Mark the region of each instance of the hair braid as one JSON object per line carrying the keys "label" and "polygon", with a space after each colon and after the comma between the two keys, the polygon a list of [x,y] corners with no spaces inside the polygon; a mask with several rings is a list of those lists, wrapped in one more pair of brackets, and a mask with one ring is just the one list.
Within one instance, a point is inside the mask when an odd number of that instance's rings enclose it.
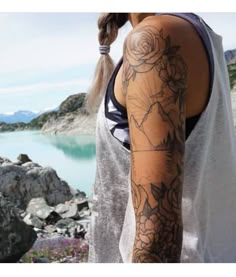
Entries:
{"label": "hair braid", "polygon": [[[96,112],[99,106],[104,95],[107,84],[111,74],[114,68],[114,63],[108,52],[102,54],[97,64],[95,71],[94,79],[86,97],[86,108],[89,113]],[[128,13],[104,13],[99,16],[98,22],[98,27],[99,31],[98,35],[98,39],[100,46],[105,46],[109,47],[113,43],[117,37],[119,28],[123,26],[127,22],[128,18]]]}

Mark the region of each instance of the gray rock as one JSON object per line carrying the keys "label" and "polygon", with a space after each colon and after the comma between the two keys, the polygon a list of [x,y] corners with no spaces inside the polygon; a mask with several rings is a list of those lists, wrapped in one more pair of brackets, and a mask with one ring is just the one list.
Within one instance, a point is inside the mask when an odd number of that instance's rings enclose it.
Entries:
{"label": "gray rock", "polygon": [[80,211],[79,210],[78,214],[80,218],[87,216],[90,216],[91,215],[91,211],[86,207],[85,207]]}
{"label": "gray rock", "polygon": [[60,234],[64,235],[67,229],[65,228],[56,228],[57,233]]}
{"label": "gray rock", "polygon": [[56,232],[57,228],[53,225],[46,225],[48,226],[44,226],[46,227],[44,228],[46,232],[51,233],[49,234]]}
{"label": "gray rock", "polygon": [[78,228],[75,228],[73,232],[73,237],[75,238],[79,238],[77,239],[81,238],[84,239],[85,237],[86,231],[83,225],[80,224],[76,227]]}
{"label": "gray rock", "polygon": [[12,162],[8,159],[3,157],[0,157],[0,165],[2,165],[4,163],[10,163]]}
{"label": "gray rock", "polygon": [[75,201],[76,205],[77,203],[78,211],[81,211],[85,208],[89,209],[89,206],[88,201],[89,200],[85,199],[80,201]]}
{"label": "gray rock", "polygon": [[32,161],[28,156],[27,154],[20,154],[17,158],[18,161],[23,164],[27,162],[32,162]]}
{"label": "gray rock", "polygon": [[54,210],[55,209],[49,206],[48,206],[44,198],[32,198],[29,203],[26,211],[28,212],[26,213],[30,213],[35,216],[36,216],[41,219],[45,219],[44,220],[49,217],[49,216]]}
{"label": "gray rock", "polygon": [[46,232],[42,229],[35,227],[34,228],[34,229],[37,234],[40,233],[44,233]]}
{"label": "gray rock", "polygon": [[56,229],[57,228],[63,229],[70,228],[74,225],[78,225],[77,224],[73,219],[69,218],[64,218],[66,219],[62,219],[58,221],[55,225]]}
{"label": "gray rock", "polygon": [[33,226],[39,229],[42,229],[44,225],[43,221],[42,221],[37,217],[29,213],[30,214],[27,214],[24,218],[24,222],[29,225]]}
{"label": "gray rock", "polygon": [[87,217],[83,217],[82,219],[76,221],[78,224],[83,226],[86,231],[88,231],[90,224],[91,218],[86,216]]}
{"label": "gray rock", "polygon": [[52,118],[52,120],[48,120],[43,126],[41,130],[42,133],[47,134],[59,134],[72,135],[72,136],[84,134],[88,135],[93,135],[95,134],[96,126],[96,120],[97,114],[95,113],[88,115],[84,113],[80,113],[74,112],[73,113],[57,116],[59,117]]}
{"label": "gray rock", "polygon": [[26,217],[27,213],[26,211],[22,211],[20,214],[20,215],[22,218]]}
{"label": "gray rock", "polygon": [[80,225],[74,220],[72,222],[68,224],[68,227],[69,229],[76,228]]}
{"label": "gray rock", "polygon": [[[4,196],[8,197],[11,202],[21,209],[25,209],[32,198],[42,197],[46,200],[47,204],[51,206],[55,206],[60,203],[63,203],[73,198],[73,196],[67,183],[58,177],[56,171],[49,167],[44,168],[40,166],[30,162],[25,163],[21,166],[15,165],[12,163],[5,165],[0,163],[0,191]],[[0,158],[2,162],[4,158]]]}
{"label": "gray rock", "polygon": [[81,191],[78,189],[76,189],[74,194],[77,199],[81,201],[82,200],[86,199],[86,193],[82,191]]}
{"label": "gray rock", "polygon": [[66,204],[64,205],[68,207],[68,208],[66,212],[60,214],[62,218],[77,218],[78,216],[78,208],[77,204],[73,203],[71,204]]}
{"label": "gray rock", "polygon": [[8,201],[0,194],[0,262],[16,262],[31,248],[37,237],[35,232],[32,227],[26,224],[20,216],[18,211],[13,204]]}
{"label": "gray rock", "polygon": [[67,212],[69,209],[69,205],[67,204],[58,204],[55,208],[55,212],[58,212],[56,213],[61,214]]}
{"label": "gray rock", "polygon": [[54,211],[52,211],[46,219],[45,221],[47,225],[52,225],[59,221],[62,217],[57,213]]}
{"label": "gray rock", "polygon": [[27,162],[23,164],[22,163],[22,167],[27,168],[25,169],[29,170],[39,167],[40,169],[40,165],[36,163],[32,162]]}
{"label": "gray rock", "polygon": [[68,202],[64,204],[60,204],[55,207],[55,211],[60,214],[61,217],[64,218],[70,218],[77,219],[86,216],[90,216],[91,213],[89,209],[88,202],[86,199],[80,200],[76,198],[77,199],[73,199],[73,202]]}

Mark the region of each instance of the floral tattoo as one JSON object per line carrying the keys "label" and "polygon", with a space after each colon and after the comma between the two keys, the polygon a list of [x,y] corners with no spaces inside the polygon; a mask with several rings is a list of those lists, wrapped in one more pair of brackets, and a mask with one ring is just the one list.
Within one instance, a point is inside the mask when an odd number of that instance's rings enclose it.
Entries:
{"label": "floral tattoo", "polygon": [[[133,251],[133,262],[179,262],[182,244],[182,217],[181,208],[183,173],[183,163],[185,136],[185,97],[187,78],[187,67],[180,53],[180,46],[172,45],[170,36],[164,36],[163,31],[151,26],[147,25],[138,28],[132,32],[126,41],[124,47],[122,80],[124,96],[126,96],[131,138],[132,184],[132,197],[136,220],[136,233]],[[151,90],[150,79],[144,77],[150,74],[159,80],[155,90]],[[143,83],[147,84],[145,88],[130,89],[131,84],[138,80],[141,85],[140,77]],[[155,128],[152,122],[157,122],[159,128]],[[146,159],[151,165],[144,164]],[[160,165],[157,169],[152,164]]]}
{"label": "floral tattoo", "polygon": [[136,32],[132,35],[132,42],[128,44],[131,47],[127,47],[127,41],[126,41],[124,57],[122,81],[123,83],[124,94],[126,94],[128,85],[130,80],[135,80],[136,74],[139,73],[144,73],[149,71],[155,68],[163,82],[163,86],[169,86],[173,91],[178,92],[179,87],[181,89],[185,88],[186,72],[185,68],[186,66],[181,57],[177,53],[180,47],[178,46],[171,46],[170,36],[164,38],[163,31],[158,31],[155,27],[147,26],[142,28]]}

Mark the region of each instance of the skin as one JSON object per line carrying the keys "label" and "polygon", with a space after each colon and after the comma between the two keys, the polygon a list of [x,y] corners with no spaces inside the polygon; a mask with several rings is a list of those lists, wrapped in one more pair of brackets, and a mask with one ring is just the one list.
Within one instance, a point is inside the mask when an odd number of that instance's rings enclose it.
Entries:
{"label": "skin", "polygon": [[115,80],[115,95],[117,99],[127,110],[129,124],[131,144],[131,163],[132,197],[136,220],[136,233],[132,258],[132,262],[180,262],[183,229],[181,204],[184,168],[185,130],[185,121],[187,117],[193,116],[203,111],[207,102],[209,82],[209,69],[206,54],[201,41],[195,31],[189,23],[177,17],[165,15],[157,17],[150,14],[129,14],[129,19],[133,27],[126,39],[124,44],[123,63]]}

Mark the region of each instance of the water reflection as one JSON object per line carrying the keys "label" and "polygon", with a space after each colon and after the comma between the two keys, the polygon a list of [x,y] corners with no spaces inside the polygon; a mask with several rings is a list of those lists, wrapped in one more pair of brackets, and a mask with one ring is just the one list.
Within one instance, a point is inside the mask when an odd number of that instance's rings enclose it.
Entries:
{"label": "water reflection", "polygon": [[94,137],[89,136],[71,137],[53,135],[51,136],[46,136],[50,144],[52,145],[61,151],[67,156],[71,158],[76,160],[80,160],[84,159],[89,160],[93,159],[96,154],[95,141]]}
{"label": "water reflection", "polygon": [[64,180],[70,185],[83,191],[89,195],[91,191],[91,188],[94,182],[96,168],[95,139],[93,136],[80,136],[74,137],[58,135],[44,135],[37,131],[24,131],[20,132],[1,133],[0,138],[1,143],[0,146],[0,156],[5,157],[13,161],[16,161],[16,157],[21,153],[25,153],[35,162],[44,167],[49,166],[56,170],[58,176]]}

